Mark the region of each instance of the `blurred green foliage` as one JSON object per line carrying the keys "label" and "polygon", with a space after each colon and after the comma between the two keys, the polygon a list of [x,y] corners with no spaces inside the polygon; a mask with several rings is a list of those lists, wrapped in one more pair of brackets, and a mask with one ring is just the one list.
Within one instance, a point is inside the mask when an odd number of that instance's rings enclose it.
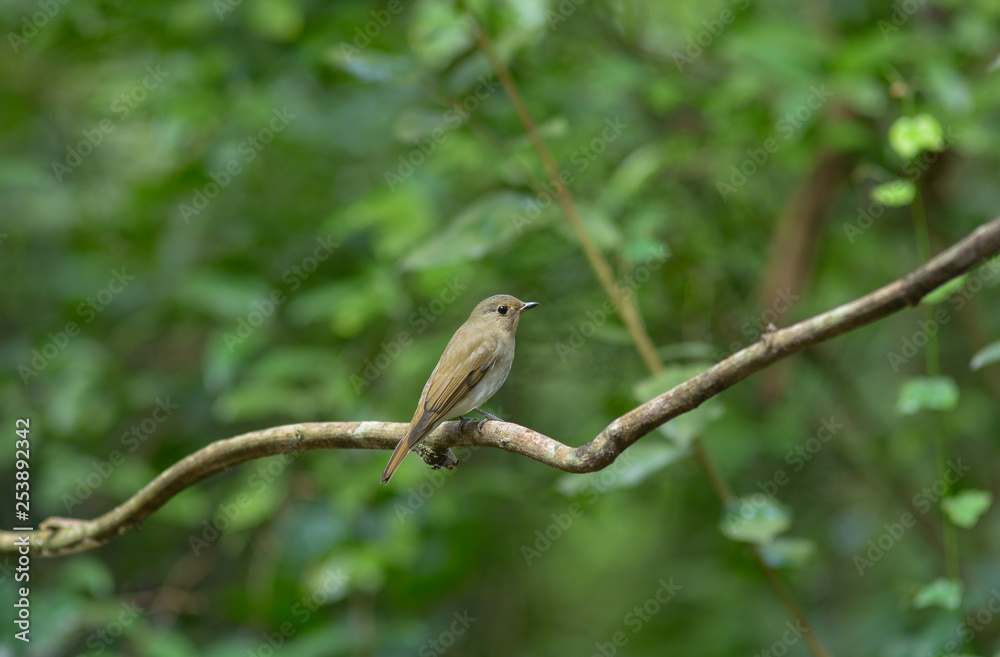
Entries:
{"label": "blurred green foliage", "polygon": [[[543,304],[522,321],[512,376],[488,409],[571,444],[584,444],[622,412],[756,338],[769,320],[783,326],[866,293],[919,265],[924,243],[940,249],[1000,212],[1000,80],[997,70],[999,4],[990,1],[793,3],[524,0],[475,3],[576,197],[586,228],[639,306],[668,369],[651,380],[552,197],[535,152],[459,8],[439,0],[327,3],[286,0],[123,2],[15,0],[0,7],[5,42],[0,49],[0,238],[3,449],[0,481],[13,481],[14,418],[31,418],[32,522],[51,515],[91,518],[121,503],[173,462],[215,440],[278,424],[325,420],[406,420],[446,341],[479,299],[501,291]],[[1000,649],[1000,624],[991,608],[1000,578],[1000,522],[994,507],[1000,429],[995,345],[970,372],[970,358],[1000,334],[997,272],[984,267],[948,296],[824,344],[787,364],[784,394],[765,403],[757,376],[639,442],[606,472],[571,477],[498,450],[465,451],[457,472],[432,472],[411,455],[388,487],[377,484],[388,453],[317,452],[248,463],[184,491],[144,524],[92,553],[32,563],[33,655],[379,655],[757,654],[774,646],[807,655],[804,641],[783,639],[790,616],[737,540],[760,543],[834,655],[992,654]],[[796,304],[778,314],[754,303],[765,267],[793,255],[768,246],[789,198],[823,152],[850,158]],[[700,437],[742,502],[724,510],[688,450]],[[10,570],[4,570],[3,607],[11,610]],[[0,646],[15,646],[7,622]]]}

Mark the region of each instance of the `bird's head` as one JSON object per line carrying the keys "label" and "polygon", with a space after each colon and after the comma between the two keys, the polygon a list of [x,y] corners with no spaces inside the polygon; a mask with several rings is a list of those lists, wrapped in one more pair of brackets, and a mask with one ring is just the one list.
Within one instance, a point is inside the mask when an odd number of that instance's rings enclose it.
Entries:
{"label": "bird's head", "polygon": [[492,296],[480,302],[476,307],[471,316],[498,328],[515,331],[522,312],[539,304],[535,302],[524,302],[510,295],[501,294]]}

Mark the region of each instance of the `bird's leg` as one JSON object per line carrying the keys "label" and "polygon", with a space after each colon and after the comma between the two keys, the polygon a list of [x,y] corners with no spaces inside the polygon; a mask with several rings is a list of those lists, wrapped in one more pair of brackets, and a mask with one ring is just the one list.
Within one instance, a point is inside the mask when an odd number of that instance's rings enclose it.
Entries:
{"label": "bird's leg", "polygon": [[478,421],[477,430],[481,431],[482,427],[486,422],[490,420],[499,421],[504,421],[499,417],[479,408],[474,408],[474,410],[486,417]]}

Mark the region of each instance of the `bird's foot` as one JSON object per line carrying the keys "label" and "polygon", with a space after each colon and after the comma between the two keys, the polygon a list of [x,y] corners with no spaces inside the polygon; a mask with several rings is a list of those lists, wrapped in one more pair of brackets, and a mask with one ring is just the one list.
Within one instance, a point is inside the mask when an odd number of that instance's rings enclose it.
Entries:
{"label": "bird's foot", "polygon": [[478,432],[482,430],[482,426],[489,420],[500,421],[504,421],[499,417],[479,408],[474,408],[474,410],[486,417],[478,421],[477,428]]}

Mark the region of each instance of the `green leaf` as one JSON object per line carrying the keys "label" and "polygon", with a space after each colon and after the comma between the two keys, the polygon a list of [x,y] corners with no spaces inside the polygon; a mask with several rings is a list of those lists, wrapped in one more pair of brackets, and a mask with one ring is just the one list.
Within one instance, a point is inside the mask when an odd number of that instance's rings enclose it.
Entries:
{"label": "green leaf", "polygon": [[912,415],[922,410],[950,411],[956,409],[959,399],[959,390],[952,377],[916,377],[905,382],[900,391],[896,406],[896,412],[900,415]]}
{"label": "green leaf", "polygon": [[348,43],[342,42],[338,45],[331,46],[326,53],[326,60],[330,65],[341,69],[360,80],[364,82],[386,82],[391,81],[402,84],[411,82],[416,78],[414,62],[411,58],[383,53],[370,48],[359,50]]}
{"label": "green leaf", "polygon": [[720,529],[727,538],[736,541],[763,544],[770,541],[779,534],[787,530],[791,523],[791,515],[789,510],[774,499],[759,493],[747,498],[741,498],[735,503],[728,505],[720,524]]}
{"label": "green leaf", "polygon": [[412,16],[408,21],[408,43],[411,50],[427,65],[434,68],[445,67],[475,42],[473,22],[464,19],[464,14],[455,7],[446,3],[415,3],[412,10]]}
{"label": "green leaf", "polygon": [[281,382],[310,382],[317,378],[318,371],[326,371],[333,363],[333,354],[326,346],[311,346],[273,345],[254,362],[251,371],[251,376],[267,382],[277,384]]}
{"label": "green leaf", "polygon": [[987,365],[1000,361],[1000,340],[985,347],[977,352],[970,361],[970,368],[973,370],[978,370]]}
{"label": "green leaf", "polygon": [[248,3],[248,23],[250,27],[258,36],[275,41],[291,41],[301,33],[304,23],[304,18],[300,3],[293,0],[258,0],[253,3]]}
{"label": "green leaf", "polygon": [[706,342],[694,341],[688,342],[676,342],[671,344],[658,347],[657,350],[663,360],[668,361],[706,359],[711,359],[717,351],[716,346]]}
{"label": "green leaf", "polygon": [[963,594],[963,587],[960,581],[940,578],[921,588],[916,595],[913,602],[913,606],[918,609],[933,606],[937,606],[947,610],[954,610],[960,607]]}
{"label": "green leaf", "polygon": [[240,531],[257,526],[271,518],[286,496],[287,488],[290,477],[290,464],[294,461],[295,455],[284,455],[254,461],[247,476],[249,487],[236,489],[211,515],[215,522],[215,526],[224,532]]}
{"label": "green leaf", "polygon": [[922,304],[933,305],[944,302],[964,286],[968,276],[968,273],[951,280],[925,295],[921,301]]}
{"label": "green leaf", "polygon": [[178,494],[157,513],[161,516],[161,520],[172,522],[185,527],[199,527],[198,537],[201,531],[206,527],[200,523],[217,510],[214,501],[210,502],[207,494],[202,487],[188,487]]}
{"label": "green leaf", "polygon": [[[438,109],[431,109],[418,106],[400,112],[393,124],[393,134],[400,143],[410,147],[424,139],[434,139],[434,130],[438,131],[438,141],[443,143],[448,131],[454,129],[455,125],[445,122],[445,113]],[[390,202],[397,192],[408,187],[402,184],[397,186],[393,186],[390,192],[390,198],[385,200]],[[382,194],[372,194],[377,199]],[[404,204],[409,199],[404,199]],[[368,201],[367,197],[362,201]]]}
{"label": "green leaf", "polygon": [[977,524],[979,517],[985,513],[990,507],[992,502],[992,492],[975,489],[968,489],[942,500],[942,507],[952,523],[966,529],[971,529]]}
{"label": "green leaf", "polygon": [[772,568],[789,567],[802,567],[815,555],[816,547],[814,542],[808,539],[779,537],[770,542],[761,545],[761,555],[765,562]]}
{"label": "green leaf", "polygon": [[612,251],[618,248],[622,241],[622,235],[618,227],[604,209],[597,205],[586,202],[578,202],[577,205],[580,218],[585,230],[597,247],[605,251]]}
{"label": "green leaf", "polygon": [[667,243],[653,239],[636,239],[624,245],[623,256],[630,262],[638,266],[655,259],[659,260],[661,258],[660,254],[665,254],[668,259],[673,255]]}
{"label": "green leaf", "polygon": [[514,241],[526,228],[519,223],[517,216],[524,217],[530,198],[510,191],[502,191],[488,194],[480,197],[460,211],[444,230],[433,234],[422,244],[416,247],[402,263],[403,270],[421,270],[479,259],[496,250]]}
{"label": "green leaf", "polygon": [[351,591],[351,577],[343,557],[338,555],[329,558],[325,563],[312,565],[302,576],[302,586],[305,591],[323,591],[324,604],[331,604],[346,597]]}
{"label": "green leaf", "polygon": [[114,588],[114,579],[110,565],[92,557],[88,558],[73,559],[61,574],[65,588],[70,590],[83,592],[98,598],[107,597],[113,594]]}
{"label": "green leaf", "polygon": [[232,385],[241,364],[258,347],[266,344],[266,331],[255,332],[245,339],[234,340],[227,340],[226,335],[236,335],[227,330],[217,330],[207,336],[204,347],[202,363],[204,386],[210,391],[217,392]]}
{"label": "green leaf", "polygon": [[651,177],[665,165],[664,152],[662,146],[656,143],[651,143],[641,146],[624,158],[602,187],[599,203],[604,209],[613,214],[618,212],[630,201],[635,197]]}
{"label": "green leaf", "polygon": [[925,150],[936,151],[942,150],[944,145],[943,132],[940,123],[932,116],[928,114],[921,114],[911,117],[901,117],[895,121],[889,130],[888,136],[891,147],[903,158],[908,159]]}
{"label": "green leaf", "polygon": [[226,321],[233,317],[243,316],[252,311],[254,302],[259,302],[269,294],[271,287],[262,279],[247,275],[234,275],[201,269],[189,272],[172,291],[172,299],[184,307],[200,311],[219,319]]}
{"label": "green leaf", "polygon": [[[415,185],[403,183],[391,189],[383,188],[369,193],[348,206],[344,210],[333,213],[324,223],[322,232],[328,232],[344,239],[361,231],[370,230],[376,238],[374,245],[380,260],[394,263],[404,254],[411,250],[415,241],[427,234],[435,225],[438,219],[434,205],[426,192]],[[412,143],[425,135],[416,133],[429,127],[430,132],[441,125],[441,114],[437,113],[433,126],[428,126],[423,117],[416,114],[407,114],[392,127],[397,134],[410,132],[403,140]]]}
{"label": "green leaf", "polygon": [[288,316],[297,325],[307,325],[314,322],[328,322],[334,334],[340,337],[352,337],[370,329],[371,325],[390,308],[397,307],[405,302],[402,292],[392,275],[386,271],[372,268],[363,275],[322,284],[296,292],[288,306]]}
{"label": "green leaf", "polygon": [[871,198],[882,205],[890,207],[898,207],[905,206],[911,203],[915,196],[915,184],[909,180],[901,179],[880,184],[871,190]]}
{"label": "green leaf", "polygon": [[186,655],[197,654],[200,650],[191,639],[177,632],[156,631],[145,646],[142,652],[149,657],[182,657]]}

